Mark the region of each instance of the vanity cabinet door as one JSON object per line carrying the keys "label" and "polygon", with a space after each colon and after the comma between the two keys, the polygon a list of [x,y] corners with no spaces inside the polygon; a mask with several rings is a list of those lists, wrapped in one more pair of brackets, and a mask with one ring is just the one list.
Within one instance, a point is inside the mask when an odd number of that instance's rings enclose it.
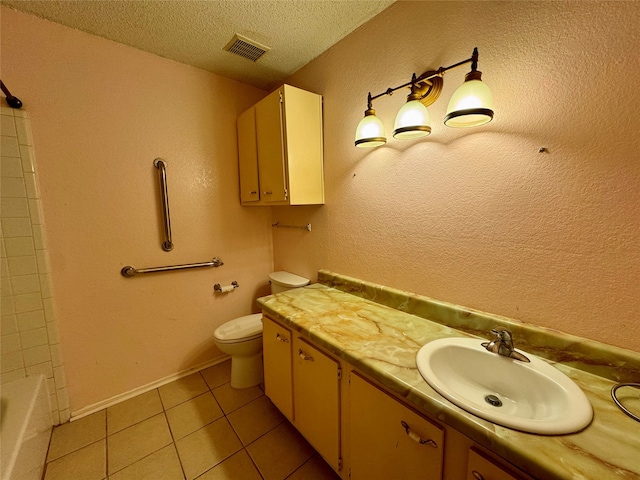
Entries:
{"label": "vanity cabinet door", "polygon": [[426,479],[424,480],[442,479],[443,462],[444,434],[443,428],[422,417],[373,385],[352,371],[350,378],[350,452],[351,480]]}
{"label": "vanity cabinet door", "polygon": [[292,353],[291,332],[263,315],[263,354],[265,393],[273,403],[289,420],[293,420],[292,368]]}
{"label": "vanity cabinet door", "polygon": [[341,372],[339,363],[302,339],[297,337],[294,340],[293,358],[294,370],[294,394],[295,416],[294,424],[300,432],[326,461],[337,471],[341,468],[340,455],[340,412],[339,408],[340,396],[340,378]]}
{"label": "vanity cabinet door", "polygon": [[493,461],[483,455],[478,451],[472,448],[469,452],[466,480],[520,480],[524,477],[516,476],[500,466]]}

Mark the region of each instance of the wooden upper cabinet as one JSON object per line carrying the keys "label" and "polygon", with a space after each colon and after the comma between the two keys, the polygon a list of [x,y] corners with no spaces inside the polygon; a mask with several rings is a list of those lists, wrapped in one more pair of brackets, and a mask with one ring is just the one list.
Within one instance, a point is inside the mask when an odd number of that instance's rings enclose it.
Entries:
{"label": "wooden upper cabinet", "polygon": [[256,108],[252,108],[239,115],[237,121],[238,137],[242,136],[242,141],[238,142],[241,203],[258,202],[260,199],[259,191],[260,187],[258,175],[257,150],[255,116]]}
{"label": "wooden upper cabinet", "polygon": [[287,85],[283,85],[248,110],[240,114],[237,120],[241,203],[248,206],[299,205],[324,204],[323,151],[322,96]]}

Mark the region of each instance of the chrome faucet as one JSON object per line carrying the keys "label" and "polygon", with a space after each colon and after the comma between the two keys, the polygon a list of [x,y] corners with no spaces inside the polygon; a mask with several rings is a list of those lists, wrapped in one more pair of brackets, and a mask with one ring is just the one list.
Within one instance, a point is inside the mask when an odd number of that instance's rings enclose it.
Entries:
{"label": "chrome faucet", "polygon": [[496,338],[490,342],[483,342],[481,345],[486,348],[490,352],[495,353],[500,355],[518,360],[524,362],[530,362],[530,360],[525,356],[515,351],[513,343],[513,338],[511,333],[506,327],[496,327],[490,331]]}

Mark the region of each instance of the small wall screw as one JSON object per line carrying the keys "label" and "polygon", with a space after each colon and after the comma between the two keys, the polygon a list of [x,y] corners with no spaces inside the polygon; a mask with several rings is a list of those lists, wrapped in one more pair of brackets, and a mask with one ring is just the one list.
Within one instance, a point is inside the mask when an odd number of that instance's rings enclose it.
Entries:
{"label": "small wall screw", "polygon": [[540,147],[539,149],[539,153],[548,152],[548,149],[545,147]]}

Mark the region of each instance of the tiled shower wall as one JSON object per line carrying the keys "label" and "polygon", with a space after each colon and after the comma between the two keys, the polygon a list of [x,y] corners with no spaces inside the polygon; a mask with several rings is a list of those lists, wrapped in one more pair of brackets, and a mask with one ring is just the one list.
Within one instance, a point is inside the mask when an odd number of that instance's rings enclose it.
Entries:
{"label": "tiled shower wall", "polygon": [[65,423],[70,417],[69,401],[59,342],[58,323],[54,314],[50,266],[46,234],[35,168],[35,158],[30,123],[26,112],[2,106],[0,118],[1,158],[0,170],[1,266],[1,372],[0,383],[4,384],[32,374],[42,373],[46,376],[54,424]]}

